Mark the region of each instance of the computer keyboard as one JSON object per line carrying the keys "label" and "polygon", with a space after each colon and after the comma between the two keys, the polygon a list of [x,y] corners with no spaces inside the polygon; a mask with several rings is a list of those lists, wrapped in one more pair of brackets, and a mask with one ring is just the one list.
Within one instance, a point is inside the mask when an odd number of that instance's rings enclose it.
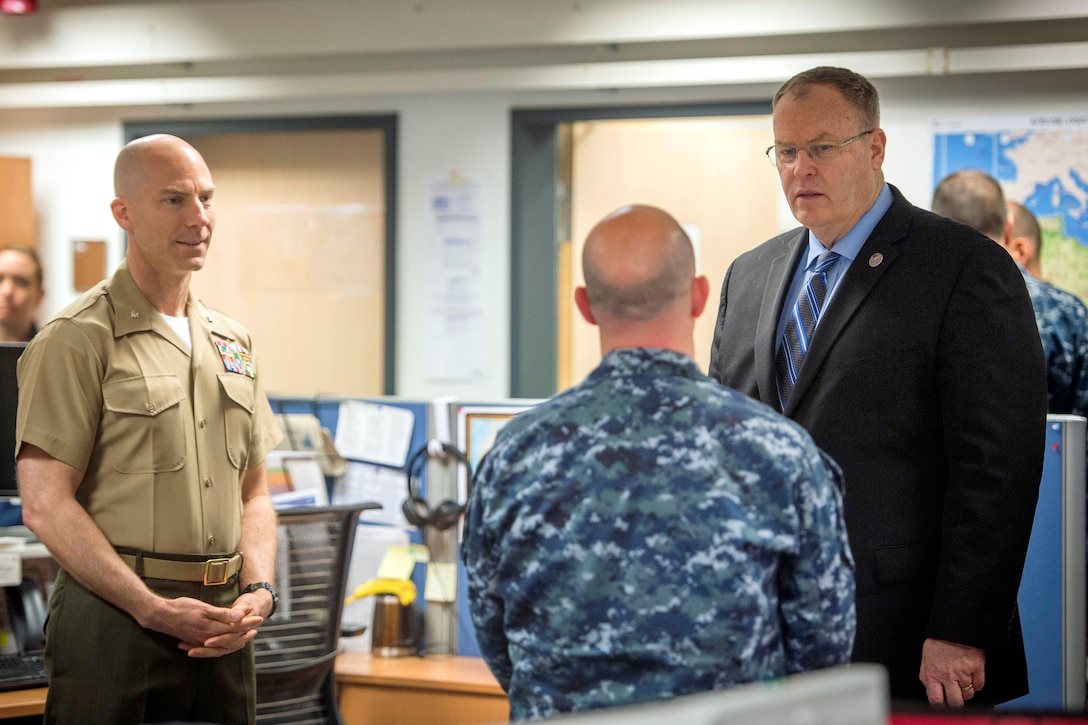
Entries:
{"label": "computer keyboard", "polygon": [[5,537],[10,537],[22,539],[27,543],[34,543],[38,542],[38,538],[29,528],[24,525],[0,526],[0,538]]}
{"label": "computer keyboard", "polygon": [[16,654],[0,655],[0,691],[45,686],[47,682],[44,664],[44,653],[34,653],[32,654]]}

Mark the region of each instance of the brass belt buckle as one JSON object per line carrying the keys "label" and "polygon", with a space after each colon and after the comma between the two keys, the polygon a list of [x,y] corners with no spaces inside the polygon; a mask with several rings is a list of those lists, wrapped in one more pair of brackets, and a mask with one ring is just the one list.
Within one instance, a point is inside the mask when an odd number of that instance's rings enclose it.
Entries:
{"label": "brass belt buckle", "polygon": [[209,560],[205,563],[203,581],[204,586],[213,586],[225,584],[229,577],[227,573],[231,558],[217,558]]}

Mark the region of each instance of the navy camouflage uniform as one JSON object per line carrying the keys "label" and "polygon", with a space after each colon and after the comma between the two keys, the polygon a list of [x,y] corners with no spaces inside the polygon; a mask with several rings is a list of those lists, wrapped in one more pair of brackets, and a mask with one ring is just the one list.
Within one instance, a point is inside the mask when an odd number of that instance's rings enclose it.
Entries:
{"label": "navy camouflage uniform", "polygon": [[849,662],[855,636],[854,571],[842,514],[841,472],[800,427],[759,403],[706,377],[688,356],[666,350],[633,348],[611,351],[584,382],[506,423],[478,469],[467,511],[463,547],[471,613],[482,655],[509,696],[512,720],[537,719],[568,712],[660,699]]}
{"label": "navy camouflage uniform", "polygon": [[1088,416],[1088,309],[1077,297],[1050,284],[1036,279],[1022,269],[1039,330],[1046,361],[1048,396],[1048,412]]}

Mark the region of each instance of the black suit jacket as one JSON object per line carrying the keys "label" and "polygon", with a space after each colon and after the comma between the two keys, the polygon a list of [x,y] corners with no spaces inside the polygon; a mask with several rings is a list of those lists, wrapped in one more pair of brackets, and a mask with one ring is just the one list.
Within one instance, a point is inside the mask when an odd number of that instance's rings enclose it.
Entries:
{"label": "black suit jacket", "polygon": [[[1040,339],[1023,278],[1007,251],[973,229],[912,206],[893,186],[893,203],[843,277],[820,322],[784,414],[805,426],[817,443],[839,463],[845,473],[845,519],[857,567],[857,635],[853,660],[883,663],[889,669],[893,698],[925,698],[918,674],[923,640],[929,636],[986,649],[986,684],[975,702],[1001,702],[1027,693],[1026,665],[1016,600],[1041,478],[1045,436],[1046,378]],[[735,260],[723,284],[709,372],[717,380],[778,408],[774,366],[776,329],[793,273],[807,245],[807,230],[799,229],[778,236]]]}

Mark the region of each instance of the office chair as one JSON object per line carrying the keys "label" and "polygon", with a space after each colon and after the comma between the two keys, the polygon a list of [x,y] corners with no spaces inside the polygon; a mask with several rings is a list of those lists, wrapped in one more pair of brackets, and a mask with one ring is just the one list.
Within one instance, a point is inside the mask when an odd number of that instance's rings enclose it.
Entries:
{"label": "office chair", "polygon": [[276,582],[280,597],[276,613],[261,626],[254,641],[257,689],[257,722],[267,725],[343,725],[336,700],[334,669],[337,654],[346,581],[358,518],[363,511],[381,508],[377,502],[327,507],[302,507],[279,511]]}

